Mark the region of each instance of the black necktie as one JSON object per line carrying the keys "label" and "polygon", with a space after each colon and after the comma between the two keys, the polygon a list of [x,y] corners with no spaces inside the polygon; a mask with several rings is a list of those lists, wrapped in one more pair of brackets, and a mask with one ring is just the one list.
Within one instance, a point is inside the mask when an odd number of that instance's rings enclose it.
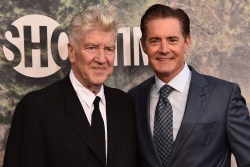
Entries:
{"label": "black necktie", "polygon": [[101,115],[99,107],[100,98],[101,97],[97,96],[96,97],[93,103],[94,103],[94,110],[92,114],[92,118],[91,127],[93,131],[94,135],[96,139],[99,152],[102,154],[103,161],[105,162],[106,160],[105,142],[105,132],[103,119]]}
{"label": "black necktie", "polygon": [[159,100],[156,107],[155,118],[154,123],[153,140],[160,159],[161,159],[162,165],[165,167],[168,161],[170,153],[171,153],[173,142],[173,118],[172,107],[170,103],[167,98],[173,89],[170,85],[165,85],[160,89],[160,93]]}

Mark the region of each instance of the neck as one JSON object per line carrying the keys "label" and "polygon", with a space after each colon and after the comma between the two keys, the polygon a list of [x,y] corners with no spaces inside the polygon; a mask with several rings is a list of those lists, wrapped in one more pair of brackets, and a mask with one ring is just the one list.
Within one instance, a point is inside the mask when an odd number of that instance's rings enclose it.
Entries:
{"label": "neck", "polygon": [[76,72],[75,74],[73,69],[73,72],[75,77],[81,84],[83,86],[89,90],[96,95],[97,95],[101,88],[102,84],[94,84],[86,80],[82,79],[77,74],[76,76]]}

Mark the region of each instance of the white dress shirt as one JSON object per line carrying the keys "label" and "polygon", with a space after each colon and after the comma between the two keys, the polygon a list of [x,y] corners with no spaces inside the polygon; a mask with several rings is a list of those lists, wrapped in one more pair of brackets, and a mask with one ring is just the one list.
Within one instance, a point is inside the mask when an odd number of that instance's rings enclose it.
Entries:
{"label": "white dress shirt", "polygon": [[69,75],[70,79],[71,82],[74,88],[79,99],[84,110],[86,116],[91,127],[91,122],[93,110],[94,110],[94,106],[93,102],[94,102],[96,96],[99,96],[101,100],[100,101],[99,106],[102,117],[104,122],[105,132],[105,140],[106,156],[107,158],[107,129],[106,110],[106,102],[105,98],[103,85],[102,85],[100,90],[97,95],[96,95],[90,91],[90,90],[85,87],[78,81],[74,75],[73,71],[71,70]]}
{"label": "white dress shirt", "polygon": [[[175,77],[168,83],[166,83],[174,88],[174,89],[167,98],[172,106],[173,112],[173,139],[175,140],[181,124],[185,110],[188,93],[189,88],[191,79],[191,73],[186,63],[185,64],[184,69]],[[152,135],[153,135],[154,124],[154,120],[156,107],[159,97],[159,91],[160,89],[165,83],[162,81],[156,76],[155,77],[155,84],[152,86],[150,100],[150,124]]]}

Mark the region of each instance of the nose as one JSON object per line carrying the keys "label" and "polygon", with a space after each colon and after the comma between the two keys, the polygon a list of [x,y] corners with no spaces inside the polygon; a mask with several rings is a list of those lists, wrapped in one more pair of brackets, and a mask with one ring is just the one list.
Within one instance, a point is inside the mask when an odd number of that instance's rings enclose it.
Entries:
{"label": "nose", "polygon": [[99,48],[99,49],[96,56],[95,60],[99,63],[104,64],[102,63],[106,63],[107,59],[104,48]]}
{"label": "nose", "polygon": [[159,52],[164,53],[168,53],[170,51],[168,42],[163,40],[162,42],[161,40],[161,43],[159,47],[160,47],[159,50]]}

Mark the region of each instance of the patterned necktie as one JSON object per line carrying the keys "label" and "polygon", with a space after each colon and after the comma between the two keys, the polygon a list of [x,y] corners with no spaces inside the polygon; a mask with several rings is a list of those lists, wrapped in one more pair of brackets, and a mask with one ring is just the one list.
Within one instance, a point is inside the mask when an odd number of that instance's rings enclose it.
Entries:
{"label": "patterned necktie", "polygon": [[105,163],[106,159],[105,142],[105,132],[103,119],[101,115],[99,107],[100,98],[101,97],[97,96],[96,97],[93,103],[94,103],[94,110],[92,114],[92,116],[91,129],[92,129],[97,142],[97,146],[99,151],[102,155],[103,160]]}
{"label": "patterned necktie", "polygon": [[156,108],[154,124],[153,140],[160,159],[162,163],[163,166],[166,167],[172,148],[173,144],[173,114],[172,107],[170,103],[167,98],[170,93],[175,89],[168,85],[164,85],[160,90],[160,94],[158,102]]}

